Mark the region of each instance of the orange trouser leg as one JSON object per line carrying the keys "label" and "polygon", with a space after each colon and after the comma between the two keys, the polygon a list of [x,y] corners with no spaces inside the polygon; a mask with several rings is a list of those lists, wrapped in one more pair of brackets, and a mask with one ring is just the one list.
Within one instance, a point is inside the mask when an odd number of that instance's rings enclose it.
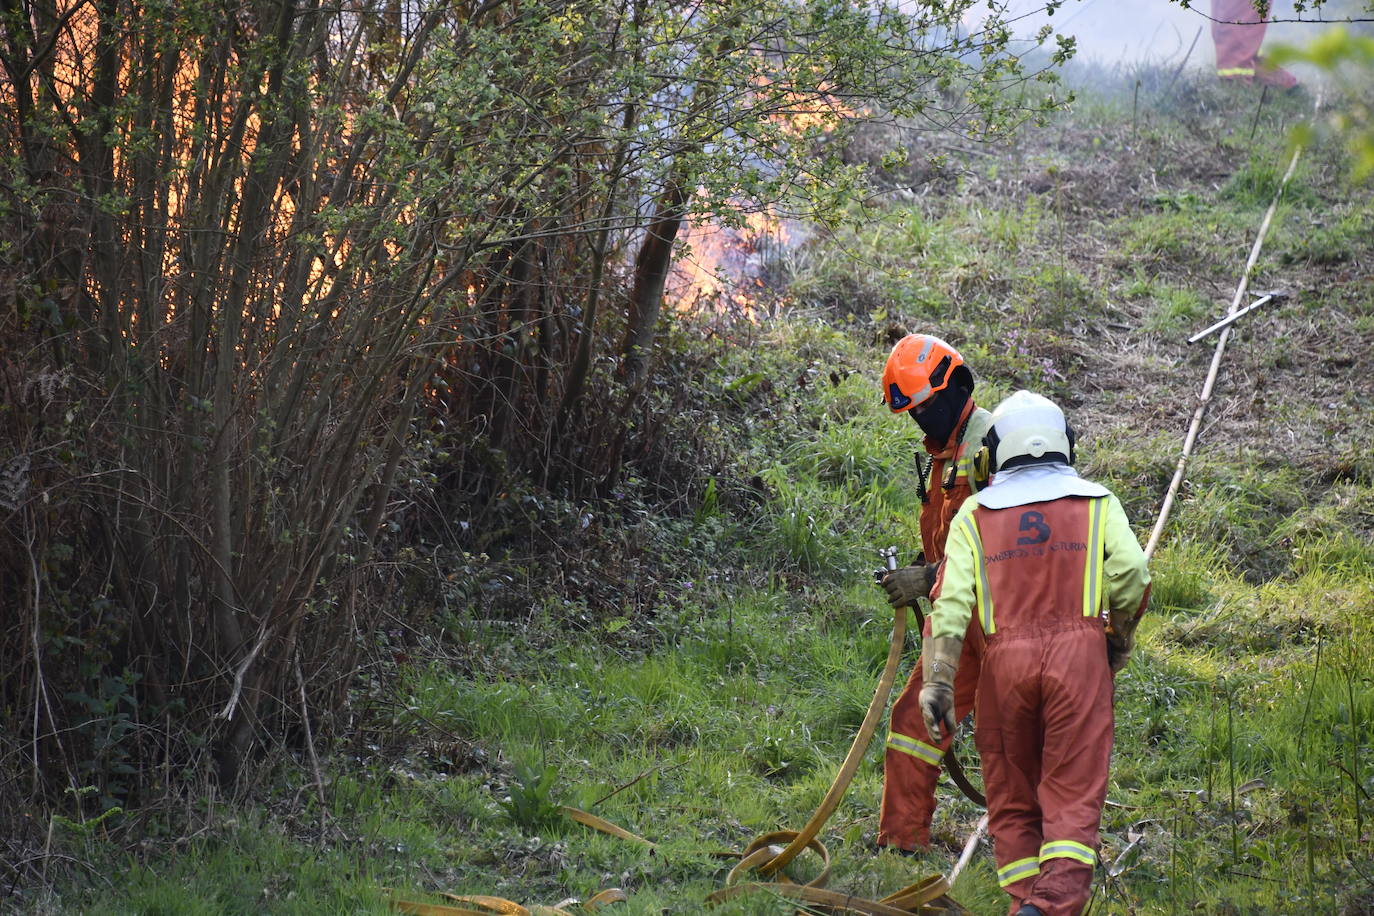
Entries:
{"label": "orange trouser leg", "polygon": [[[922,684],[921,665],[919,659],[905,687],[892,707],[887,747],[884,760],[884,781],[877,843],[902,849],[929,848],[930,826],[936,803],[935,792],[942,756],[952,742],[948,736],[941,742],[933,741],[925,727],[918,700]],[[973,640],[966,637],[955,681],[954,715],[959,721],[973,709],[980,671],[980,657]],[[928,637],[930,625],[927,620],[924,636]]]}
{"label": "orange trouser leg", "polygon": [[1078,916],[1090,898],[1102,808],[1105,801],[1113,736],[1113,689],[1102,630],[1093,628],[1058,635],[1046,646],[1045,673],[1042,683],[1043,746],[1038,794],[1043,816],[1040,873],[1027,900],[1048,916]]}
{"label": "orange trouser leg", "polygon": [[1267,27],[1260,19],[1251,0],[1212,0],[1211,13],[1213,20],[1211,30],[1216,52],[1216,65],[1218,74],[1224,77],[1249,79],[1253,77],[1259,50]]}
{"label": "orange trouser leg", "polygon": [[988,644],[978,696],[977,726],[999,882],[1011,897],[1014,907],[1029,902],[1047,916],[1077,916],[1088,900],[1112,739],[1111,683],[1102,631],[1090,624],[1020,636],[996,637]]}
{"label": "orange trouser leg", "polygon": [[1040,643],[1038,639],[997,637],[989,638],[977,700],[975,733],[981,760],[998,881],[1017,907],[1027,897],[1039,872],[1042,812],[1036,787],[1040,777]]}

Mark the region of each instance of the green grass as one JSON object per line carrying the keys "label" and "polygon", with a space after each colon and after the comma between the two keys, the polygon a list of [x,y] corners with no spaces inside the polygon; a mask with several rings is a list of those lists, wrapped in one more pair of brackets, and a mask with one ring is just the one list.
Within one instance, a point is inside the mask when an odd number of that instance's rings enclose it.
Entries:
{"label": "green grass", "polygon": [[1200,328],[1211,313],[1221,311],[1194,288],[1164,287],[1153,295],[1145,325],[1146,329],[1154,332],[1185,336],[1192,331]]}
{"label": "green grass", "polygon": [[1367,200],[1361,202],[1328,208],[1308,219],[1306,225],[1288,228],[1277,241],[1282,261],[1287,264],[1299,263],[1326,266],[1346,264],[1363,250],[1370,233],[1374,231],[1374,204]]}
{"label": "green grass", "polygon": [[917,208],[889,208],[866,214],[860,226],[843,230],[803,249],[790,279],[789,292],[799,303],[881,318],[913,313],[933,320],[952,311],[960,314],[964,300],[1007,292],[1027,268],[1023,261],[1028,248],[1050,229],[1039,203],[1022,207],[990,206],[951,212],[932,218]]}
{"label": "green grass", "polygon": [[[300,840],[281,831],[281,826],[258,818],[228,822],[215,829],[211,836],[189,840],[173,855],[148,864],[133,858],[111,861],[107,878],[120,890],[117,896],[95,890],[79,899],[55,899],[45,911],[99,914],[156,914],[166,916],[278,913],[299,914],[335,912],[388,913],[386,886],[396,874],[399,861],[434,850],[434,834],[409,828],[403,818],[393,817],[367,824],[366,817],[359,823],[375,830],[356,846],[304,854]],[[395,803],[378,794],[372,800],[379,806]]]}
{"label": "green grass", "polygon": [[[767,590],[720,601],[718,616],[679,633],[671,645],[642,658],[573,648],[555,665],[514,678],[457,681],[440,667],[412,670],[396,692],[414,704],[404,734],[440,728],[488,751],[490,766],[464,773],[431,756],[371,766],[331,782],[331,819],[348,826],[349,842],[308,845],[266,820],[218,824],[168,862],[128,869],[117,904],[85,896],[67,901],[91,913],[384,912],[386,887],[411,900],[439,891],[496,894],[529,903],[589,895],[612,883],[634,894],[614,911],[644,915],[697,902],[721,884],[728,863],[712,857],[772,828],[799,826],[823,795],[869,699],[885,647],[889,619],[871,588],[826,595],[818,606],[792,607]],[[1244,899],[1243,912],[1350,906],[1369,853],[1354,838],[1374,825],[1366,796],[1374,763],[1368,752],[1374,697],[1365,687],[1374,648],[1374,626],[1364,612],[1374,601],[1374,552],[1369,545],[1313,539],[1298,549],[1308,573],[1255,590],[1234,576],[1200,581],[1190,570],[1217,567],[1215,555],[1194,544],[1170,545],[1155,564],[1160,599],[1143,629],[1139,657],[1117,684],[1117,751],[1104,827],[1104,858],[1111,863],[1137,828],[1149,838],[1128,869],[1099,890],[1112,912],[1168,912],[1176,898],[1213,907]],[[838,861],[833,884],[876,896],[944,865],[937,854],[914,863],[871,851],[881,768],[877,746],[824,835]],[[513,789],[513,761],[532,754],[557,767],[550,802],[587,807],[661,845],[657,854],[562,820],[524,831],[500,806]],[[988,862],[980,858],[961,879],[955,895],[978,912],[995,912],[999,893]],[[966,833],[977,812],[948,796],[936,832]],[[762,899],[729,904],[722,913],[783,913],[779,902]],[[1345,576],[1338,588],[1324,583],[1334,558]]]}
{"label": "green grass", "polygon": [[[248,801],[230,804],[208,791],[173,807],[82,826],[53,819],[49,889],[24,892],[23,908],[38,913],[386,913],[390,896],[440,903],[439,893],[490,894],[539,905],[622,886],[631,898],[606,910],[610,916],[698,912],[733,864],[719,856],[770,830],[801,827],[824,795],[861,721],[885,659],[892,617],[871,577],[878,547],[897,544],[908,559],[918,543],[914,424],[880,406],[876,379],[895,330],[928,329],[958,344],[976,373],[984,406],[1023,385],[1064,399],[1083,436],[1082,472],[1114,487],[1143,540],[1156,517],[1209,356],[1181,342],[1226,300],[1286,158],[1277,124],[1295,113],[1271,100],[1252,152],[1243,152],[1255,104],[1211,85],[1142,80],[1142,91],[1086,99],[1057,130],[1078,131],[1104,161],[1141,149],[1127,178],[1106,212],[1072,203],[1085,180],[1063,167],[1059,192],[1016,191],[1015,180],[1063,157],[1052,132],[1029,162],[969,160],[965,185],[871,212],[869,221],[808,245],[794,257],[790,310],[714,360],[671,434],[698,445],[702,477],[672,514],[649,504],[596,507],[612,545],[666,568],[651,594],[633,594],[625,565],[589,566],[621,604],[562,594],[565,556],[473,558],[456,585],[415,591],[450,596],[401,661],[370,673],[355,695],[356,726],[326,759],[323,809],[301,748]],[[1340,182],[1343,170],[1323,147],[1298,176],[1254,283],[1293,283],[1294,301],[1259,312],[1233,340],[1215,404],[1153,564],[1153,598],[1133,664],[1116,682],[1117,735],[1094,914],[1371,912],[1374,869],[1374,464],[1366,416],[1370,385],[1359,358],[1374,337],[1367,283],[1374,209]],[[830,886],[874,898],[949,867],[981,812],[943,786],[932,852],[913,860],[873,851],[883,768],[881,730],[823,836],[835,860]],[[960,878],[953,895],[979,915],[1006,909],[987,854],[980,852]],[[589,809],[658,844],[654,852],[549,815],[561,803]],[[723,914],[791,914],[796,906],[762,895],[720,906]],[[491,580],[519,593],[518,612],[497,613],[484,595]],[[1223,178],[1187,170],[1220,149],[1236,157]],[[574,531],[580,508],[559,505],[556,525]],[[1315,362],[1330,352],[1349,352],[1349,363]]]}

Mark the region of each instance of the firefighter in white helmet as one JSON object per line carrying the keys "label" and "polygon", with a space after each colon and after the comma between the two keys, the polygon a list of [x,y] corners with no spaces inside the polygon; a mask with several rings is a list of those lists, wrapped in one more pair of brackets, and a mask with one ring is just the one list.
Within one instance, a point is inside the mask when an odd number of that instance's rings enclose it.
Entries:
{"label": "firefighter in white helmet", "polygon": [[1044,397],[1019,390],[996,406],[985,442],[993,474],[990,485],[966,499],[951,526],[944,563],[932,593],[931,637],[923,645],[924,682],[919,703],[931,736],[947,735],[955,723],[955,682],[967,639],[980,643],[981,670],[976,690],[975,737],[981,759],[999,882],[1011,897],[1014,916],[1077,916],[1089,898],[1113,737],[1113,677],[1130,659],[1134,633],[1148,597],[1150,580],[1144,555],[1117,498],[1103,486],[1080,478],[1074,470],[1074,436],[1060,409]]}

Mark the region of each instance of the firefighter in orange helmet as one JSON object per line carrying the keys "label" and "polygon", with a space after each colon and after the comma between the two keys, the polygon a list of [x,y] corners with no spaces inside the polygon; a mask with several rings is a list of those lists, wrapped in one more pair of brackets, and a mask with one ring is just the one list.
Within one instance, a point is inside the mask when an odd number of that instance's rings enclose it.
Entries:
{"label": "firefighter in orange helmet", "polygon": [[[1256,7],[1263,0],[1211,0],[1211,29],[1216,55],[1216,70],[1219,78],[1247,83],[1258,83],[1285,90],[1295,88],[1298,80],[1287,70],[1266,63],[1259,52],[1266,30],[1266,23]],[[1269,4],[1263,4],[1267,12]]]}
{"label": "firefighter in orange helmet", "polygon": [[[911,333],[896,343],[888,359],[882,379],[883,400],[894,413],[907,412],[924,433],[924,450],[929,456],[928,465],[918,457],[922,554],[917,563],[889,572],[882,583],[894,608],[914,606],[919,597],[927,597],[944,553],[950,523],[963,501],[981,485],[972,463],[990,423],[990,413],[976,406],[972,396],[975,381],[959,352],[938,337]],[[918,701],[922,680],[919,664],[892,709],[884,763],[884,778],[877,845],[907,852],[928,847],[940,762],[952,739],[933,740],[923,724]],[[955,712],[960,718],[972,710],[978,670],[975,641],[969,639],[955,696]],[[928,621],[923,636],[930,635]]]}
{"label": "firefighter in orange helmet", "polygon": [[1107,488],[1080,478],[1072,468],[1075,440],[1060,408],[1039,395],[1019,390],[996,407],[986,441],[994,473],[989,485],[965,502],[952,524],[945,562],[934,590],[931,637],[923,644],[924,685],[919,700],[929,733],[940,736],[955,727],[957,686],[969,640],[982,644],[975,719],[975,737],[981,758],[999,882],[1011,897],[1012,916],[1078,916],[1089,899],[1113,738],[1113,676],[1129,661],[1136,627],[1148,597],[1150,580],[1145,558],[1118,500]]}

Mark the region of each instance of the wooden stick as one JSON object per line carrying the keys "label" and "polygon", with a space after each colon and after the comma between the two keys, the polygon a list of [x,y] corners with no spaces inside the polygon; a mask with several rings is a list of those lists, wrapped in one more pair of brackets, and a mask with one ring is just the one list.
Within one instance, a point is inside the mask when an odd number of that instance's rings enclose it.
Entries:
{"label": "wooden stick", "polygon": [[988,825],[988,816],[985,812],[979,820],[974,831],[967,840],[961,856],[952,869],[947,879],[947,884],[952,889],[960,873],[970,860],[981,839],[985,836]]}
{"label": "wooden stick", "polygon": [[[1170,513],[1177,492],[1182,482],[1187,463],[1197,438],[1216,380],[1225,346],[1232,328],[1228,325],[1220,333],[1207,377],[1205,381],[1185,439],[1183,449],[1154,527],[1145,550],[1146,558],[1151,557],[1157,546]],[[1238,311],[1249,284],[1250,279],[1283,192],[1294,172],[1303,147],[1299,145],[1294,150],[1286,171],[1263,220],[1228,311],[1228,317]],[[1316,102],[1316,108],[1320,109],[1320,95]]]}
{"label": "wooden stick", "polygon": [[1165,89],[1164,94],[1166,95],[1172,90],[1173,86],[1189,59],[1203,31],[1203,27],[1200,26],[1182,61],[1174,71]]}
{"label": "wooden stick", "polygon": [[298,685],[301,710],[301,719],[305,735],[306,744],[312,768],[320,811],[321,838],[324,838],[327,825],[327,806],[323,776],[313,737],[313,733],[309,720],[307,691],[298,655],[293,661]]}

